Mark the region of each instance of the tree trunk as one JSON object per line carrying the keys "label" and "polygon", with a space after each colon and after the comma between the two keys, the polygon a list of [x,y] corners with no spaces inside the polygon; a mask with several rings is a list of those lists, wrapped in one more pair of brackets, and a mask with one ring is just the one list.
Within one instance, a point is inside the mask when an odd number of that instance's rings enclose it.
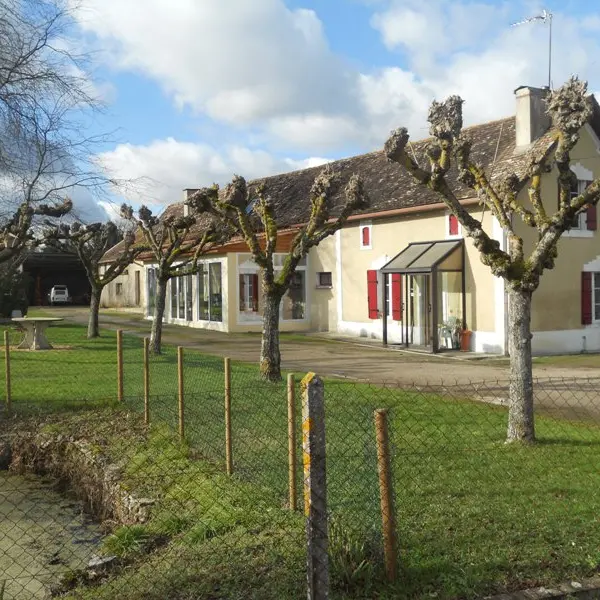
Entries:
{"label": "tree trunk", "polygon": [[155,354],[161,354],[162,330],[162,326],[166,303],[167,283],[168,280],[163,280],[159,278],[157,282],[155,305],[150,341],[150,351]]}
{"label": "tree trunk", "polygon": [[509,319],[508,328],[510,363],[509,410],[507,442],[519,441],[524,442],[531,442],[535,441],[534,424],[534,408],[532,363],[531,304],[532,292],[512,289],[509,292]]}
{"label": "tree trunk", "polygon": [[92,287],[91,292],[90,305],[90,309],[88,325],[87,338],[90,339],[99,337],[99,311],[102,288]]}
{"label": "tree trunk", "polygon": [[281,381],[281,360],[279,344],[279,315],[281,299],[281,295],[266,292],[264,295],[265,303],[263,317],[263,325],[261,349],[260,364],[260,371],[262,379],[272,382],[276,382]]}

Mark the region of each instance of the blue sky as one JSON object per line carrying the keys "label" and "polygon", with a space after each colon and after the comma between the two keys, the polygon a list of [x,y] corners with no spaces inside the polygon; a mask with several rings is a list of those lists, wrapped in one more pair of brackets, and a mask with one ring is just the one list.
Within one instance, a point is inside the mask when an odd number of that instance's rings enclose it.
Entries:
{"label": "blue sky", "polygon": [[407,125],[415,140],[427,135],[426,114],[430,101],[456,92],[465,99],[465,119],[470,124],[510,115],[514,107],[513,89],[521,84],[545,85],[547,77],[547,25],[539,22],[511,29],[510,22],[540,13],[543,7],[553,12],[554,48],[553,85],[558,85],[574,72],[590,81],[590,90],[600,89],[599,54],[600,12],[585,1],[557,2],[435,0],[148,0],[85,0],[78,12],[77,43],[94,52],[96,85],[108,104],[106,113],[94,126],[101,131],[117,130],[114,141],[101,149],[101,163],[115,176],[126,179],[149,177],[145,186],[119,191],[135,204],[144,201],[158,208],[181,198],[181,188],[226,182],[234,172],[250,178],[321,163],[327,160],[379,148],[391,128]]}

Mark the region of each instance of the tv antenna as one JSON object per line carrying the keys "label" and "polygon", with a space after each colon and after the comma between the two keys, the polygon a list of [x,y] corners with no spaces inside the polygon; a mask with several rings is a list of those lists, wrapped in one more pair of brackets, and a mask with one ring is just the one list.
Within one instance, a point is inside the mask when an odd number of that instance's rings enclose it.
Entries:
{"label": "tv antenna", "polygon": [[552,48],[552,22],[553,14],[545,9],[538,15],[536,15],[511,24],[512,27],[518,26],[536,21],[540,21],[545,24],[548,23],[549,27],[548,63],[548,88],[551,89]]}

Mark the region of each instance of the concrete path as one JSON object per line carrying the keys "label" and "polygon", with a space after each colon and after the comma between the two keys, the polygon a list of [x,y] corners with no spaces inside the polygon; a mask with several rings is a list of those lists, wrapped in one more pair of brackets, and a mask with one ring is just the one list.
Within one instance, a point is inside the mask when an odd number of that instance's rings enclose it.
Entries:
{"label": "concrete path", "polygon": [[[488,363],[482,364],[477,360],[468,360],[405,352],[383,348],[369,343],[348,343],[307,336],[301,338],[297,335],[288,340],[283,334],[281,348],[283,368],[300,373],[312,370],[324,375],[345,377],[376,382],[390,382],[421,386],[445,384],[463,386],[472,382],[486,382],[486,386],[493,395],[505,390],[508,373],[506,365],[492,366]],[[168,344],[180,345],[218,356],[229,356],[234,360],[258,362],[260,350],[260,336],[256,334],[229,334],[174,325],[164,325],[163,341]],[[135,315],[113,314],[106,312],[100,315],[101,328],[115,329],[120,328],[137,335],[149,335],[150,323]],[[534,367],[534,376],[541,378],[600,378],[600,369],[566,368],[539,365]],[[70,321],[82,324],[87,323],[88,308],[60,307],[43,311],[61,316]],[[503,382],[498,387],[493,382]]]}

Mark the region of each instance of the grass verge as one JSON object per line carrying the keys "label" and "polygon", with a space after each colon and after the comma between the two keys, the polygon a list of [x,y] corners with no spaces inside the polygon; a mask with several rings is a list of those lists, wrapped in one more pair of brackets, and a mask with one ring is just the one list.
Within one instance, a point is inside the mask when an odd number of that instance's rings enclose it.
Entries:
{"label": "grass verge", "polygon": [[[342,530],[333,534],[338,590],[342,597],[395,598],[467,598],[590,576],[599,570],[600,487],[600,429],[595,421],[567,421],[542,415],[537,418],[538,443],[531,447],[505,445],[506,409],[469,401],[449,390],[441,396],[416,390],[402,390],[327,380],[328,498],[332,516]],[[171,531],[182,540],[153,555],[146,556],[130,577],[137,577],[136,588],[151,580],[162,595],[146,597],[201,598],[272,597],[253,595],[252,569],[284,598],[302,577],[286,570],[303,570],[302,540],[286,545],[290,518],[284,508],[287,500],[287,414],[285,386],[260,383],[255,366],[236,362],[233,371],[233,444],[235,475],[232,481],[224,477],[223,367],[221,358],[185,351],[186,451],[195,460],[194,469],[210,469],[209,473],[194,472],[198,481],[211,481],[212,506],[229,485],[244,492],[232,505],[236,511],[198,518],[192,505],[189,518],[178,507],[185,499],[180,495],[165,514],[156,513],[157,532]],[[95,341],[85,341],[82,327],[63,324],[48,330],[53,342],[73,348],[65,351],[13,354],[14,405],[25,412],[101,406],[116,394],[115,338],[111,331]],[[397,590],[381,584],[380,559],[379,514],[373,408],[390,407],[401,570]],[[151,417],[155,426],[166,425],[174,429],[177,422],[176,350],[167,347],[163,356],[151,358]],[[138,414],[142,409],[141,339],[125,336],[125,405]],[[156,439],[147,451],[125,456],[133,471],[141,473],[165,457],[160,472],[173,462],[169,457],[176,443],[162,448]],[[124,531],[113,543],[131,549],[145,542],[141,531]],[[215,552],[216,539],[231,540],[227,556]],[[209,587],[239,578],[240,583],[220,591]],[[189,595],[164,595],[175,583]],[[178,565],[184,574],[177,579],[175,566],[163,570],[159,564]],[[207,568],[200,573],[187,565],[195,561]],[[281,570],[269,565],[269,555],[281,563]],[[152,571],[160,572],[164,585],[151,577]],[[233,538],[248,540],[249,545],[233,543]],[[191,503],[206,507],[205,497]],[[202,544],[184,544],[191,536]],[[258,590],[265,590],[258,575],[256,583]],[[186,489],[180,481],[174,489]]]}

